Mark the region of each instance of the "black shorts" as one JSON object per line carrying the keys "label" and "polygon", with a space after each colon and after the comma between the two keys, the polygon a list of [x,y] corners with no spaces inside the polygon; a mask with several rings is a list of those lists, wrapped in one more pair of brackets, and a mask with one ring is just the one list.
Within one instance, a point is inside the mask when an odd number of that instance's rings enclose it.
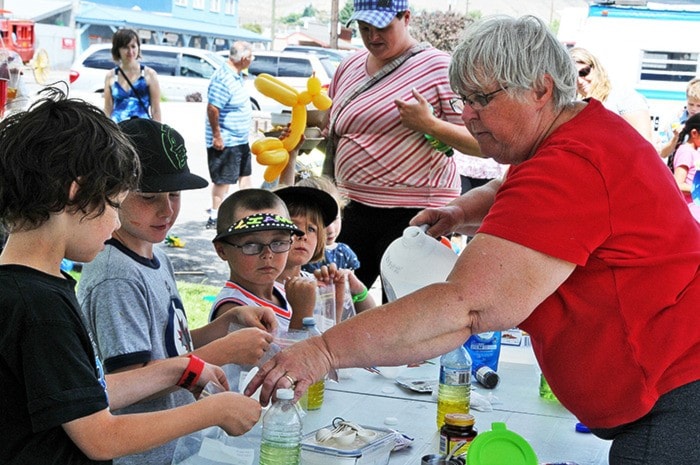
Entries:
{"label": "black shorts", "polygon": [[221,151],[211,147],[207,147],[208,166],[211,179],[214,184],[236,184],[240,177],[252,175],[252,164],[250,148],[248,144],[242,144],[236,146],[226,147]]}

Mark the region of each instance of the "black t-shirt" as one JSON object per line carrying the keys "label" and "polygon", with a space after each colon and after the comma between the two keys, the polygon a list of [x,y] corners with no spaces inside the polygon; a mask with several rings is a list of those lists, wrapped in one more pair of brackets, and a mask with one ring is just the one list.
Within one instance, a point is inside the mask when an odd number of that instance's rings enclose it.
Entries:
{"label": "black t-shirt", "polygon": [[108,407],[100,362],[95,355],[89,335],[84,325],[75,295],[75,282],[68,274],[64,280],[24,266],[6,265],[0,267],[0,411],[0,464],[37,465],[108,464],[112,462],[98,462],[88,459],[64,432],[62,424],[100,411]]}

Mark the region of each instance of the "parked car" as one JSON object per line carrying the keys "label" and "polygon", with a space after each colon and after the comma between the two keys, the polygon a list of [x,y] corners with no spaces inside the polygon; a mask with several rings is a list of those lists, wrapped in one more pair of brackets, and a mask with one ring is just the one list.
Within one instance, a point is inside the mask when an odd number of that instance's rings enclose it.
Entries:
{"label": "parked car", "polygon": [[352,51],[333,49],[313,46],[295,45],[288,45],[284,47],[283,51],[295,52],[313,54],[327,57],[336,69],[344,58],[353,53]]}
{"label": "parked car", "polygon": [[[300,91],[306,90],[307,80],[314,73],[321,81],[323,88],[327,89],[336,68],[328,57],[298,52],[272,51],[254,51],[254,58],[248,69],[249,80],[247,84],[251,99],[258,108],[264,111],[279,112],[286,108],[274,100],[259,93],[254,87],[253,80],[259,73],[266,73],[271,75]],[[222,57],[228,58],[229,54],[228,50],[216,52]]]}
{"label": "parked car", "polygon": [[[220,55],[203,49],[143,44],[141,48],[141,63],[152,68],[157,72],[160,86],[162,99],[168,101],[185,101],[187,95],[199,92],[205,101],[210,77],[225,61]],[[71,68],[69,76],[71,94],[103,93],[106,71],[116,66],[111,55],[111,44],[96,44],[87,48],[76,60]]]}

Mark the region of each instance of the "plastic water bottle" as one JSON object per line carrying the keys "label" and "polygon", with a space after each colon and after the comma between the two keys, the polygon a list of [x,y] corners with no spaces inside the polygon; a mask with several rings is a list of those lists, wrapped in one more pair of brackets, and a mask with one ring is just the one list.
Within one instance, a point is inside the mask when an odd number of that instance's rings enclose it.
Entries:
{"label": "plastic water bottle", "polygon": [[437,425],[439,431],[443,426],[445,419],[445,414],[450,413],[461,413],[465,414],[469,413],[470,401],[471,379],[471,373],[472,361],[466,349],[461,344],[458,348],[444,355],[440,359],[440,370],[438,392]]}
{"label": "plastic water bottle", "polygon": [[263,417],[262,436],[259,465],[296,465],[300,464],[302,428],[301,419],[293,401],[294,393],[291,389],[277,389],[276,394],[277,399]]}
{"label": "plastic water bottle", "polygon": [[452,250],[450,246],[446,246],[436,239],[425,234],[426,226],[409,226],[404,231],[402,236],[391,243],[382,256],[380,266],[382,285],[389,301],[393,301],[418,289],[433,283],[445,281],[452,269],[458,257]]}
{"label": "plastic water bottle", "polygon": [[[311,385],[301,399],[300,398],[301,406],[307,411],[320,409],[323,403],[325,387],[325,381],[321,380]],[[316,325],[314,317],[304,317],[302,323],[305,330],[309,333],[308,337],[316,336],[321,334]]]}

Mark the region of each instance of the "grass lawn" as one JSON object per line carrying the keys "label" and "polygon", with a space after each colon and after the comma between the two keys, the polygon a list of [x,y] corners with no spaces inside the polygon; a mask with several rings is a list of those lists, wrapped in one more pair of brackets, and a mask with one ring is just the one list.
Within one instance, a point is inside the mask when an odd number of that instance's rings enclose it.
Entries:
{"label": "grass lawn", "polygon": [[221,288],[216,286],[201,284],[197,284],[181,281],[177,281],[178,290],[181,296],[186,313],[190,329],[199,328],[207,323],[210,310],[213,298],[217,295]]}

